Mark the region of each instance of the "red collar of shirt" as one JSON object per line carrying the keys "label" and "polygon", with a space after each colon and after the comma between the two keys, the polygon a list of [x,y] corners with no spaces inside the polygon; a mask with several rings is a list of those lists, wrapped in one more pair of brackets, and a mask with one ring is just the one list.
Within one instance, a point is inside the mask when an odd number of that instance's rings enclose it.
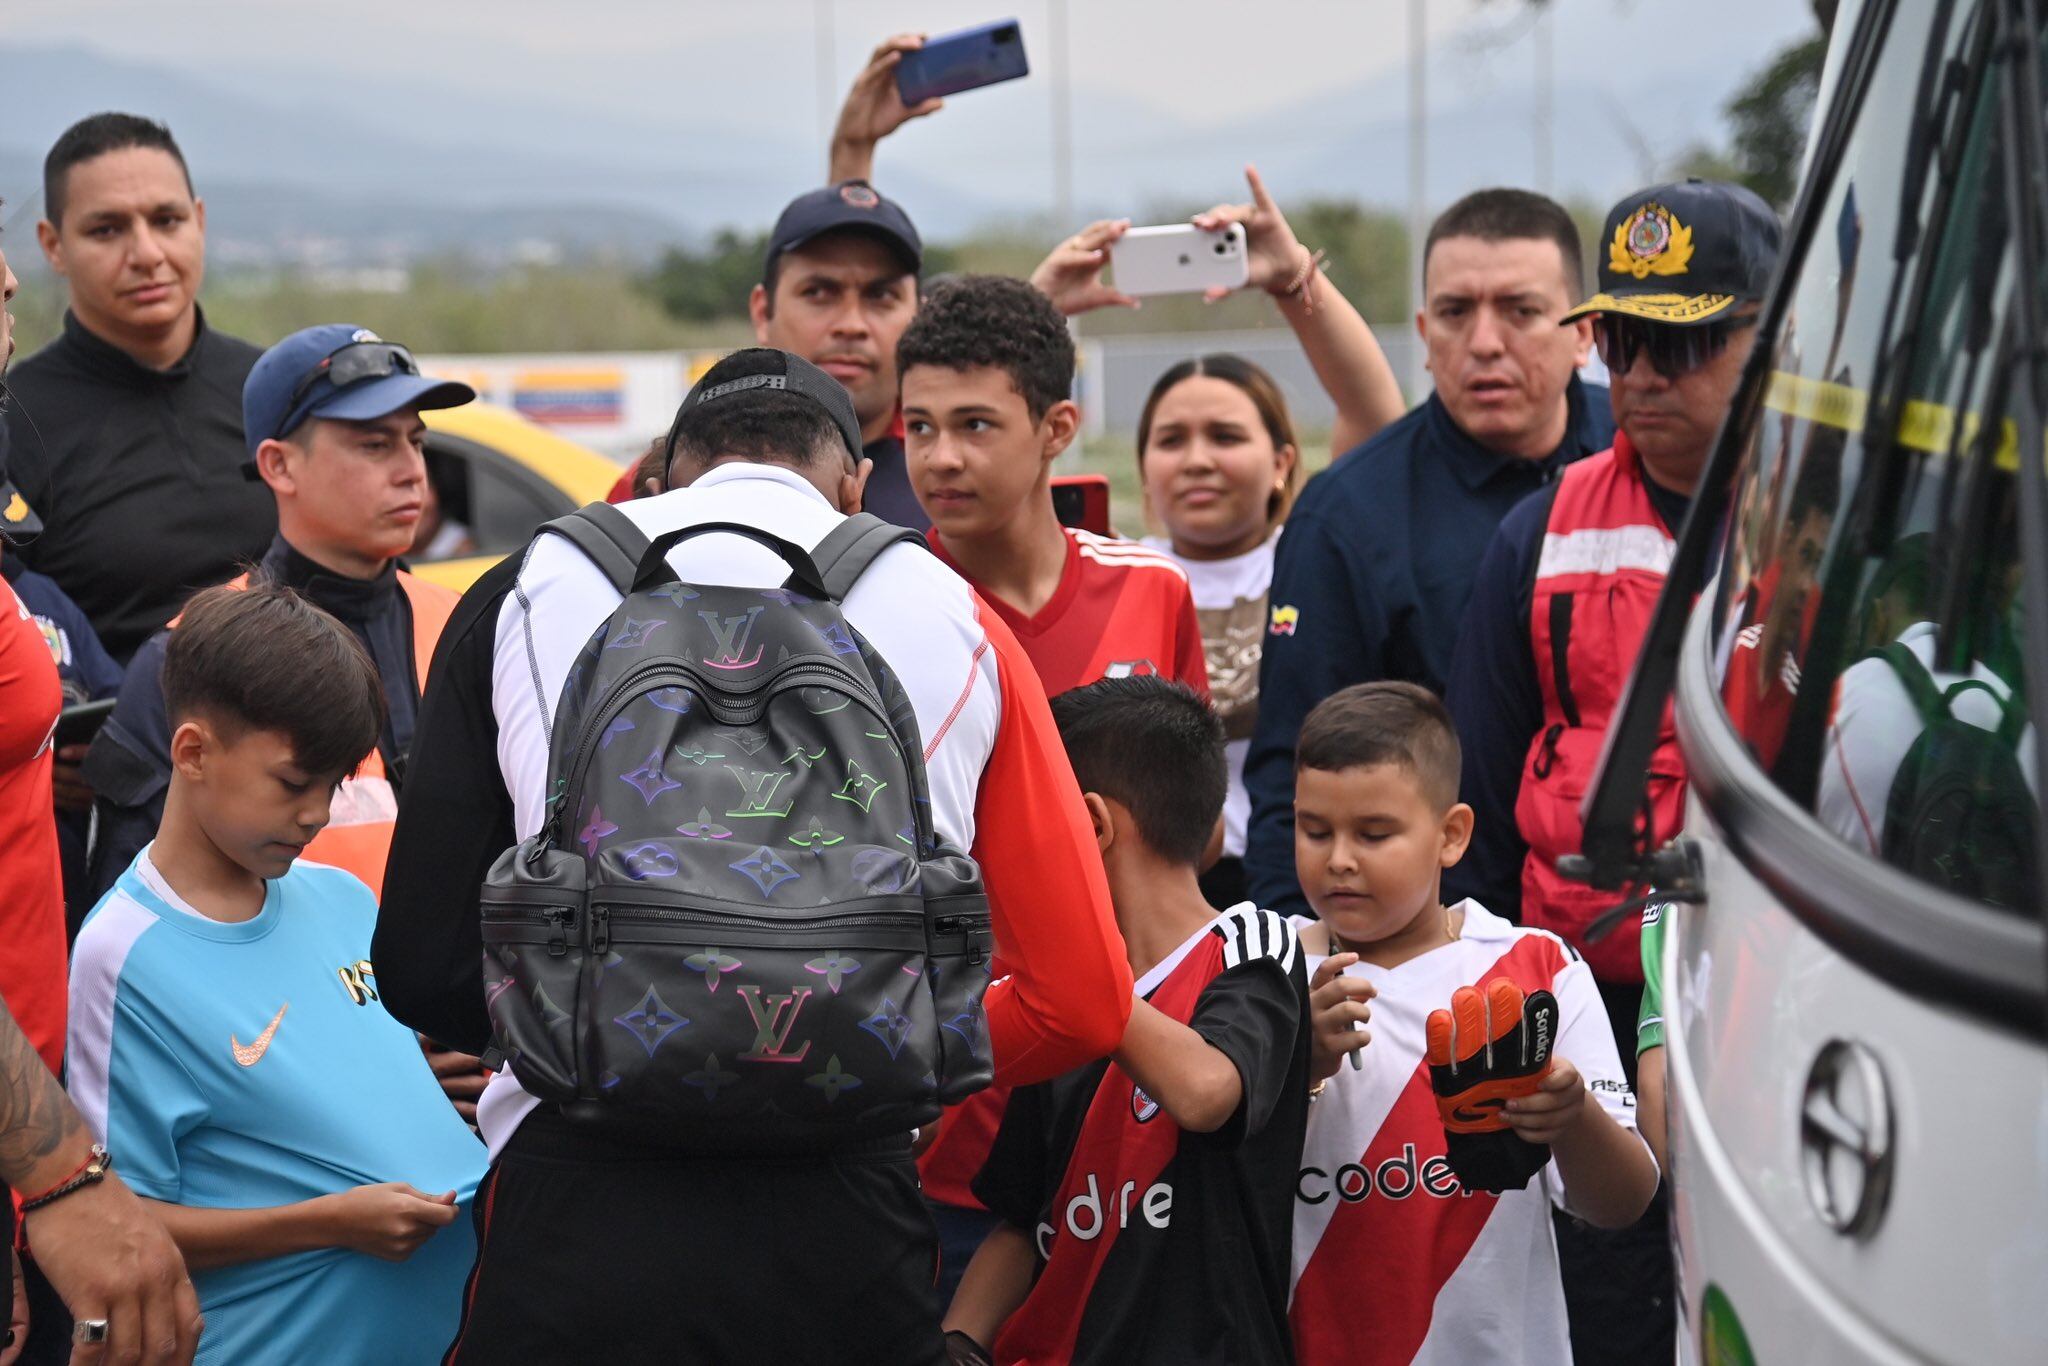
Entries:
{"label": "red collar of shirt", "polygon": [[942,542],[937,527],[932,527],[926,534],[928,545],[939,558],[972,586],[981,600],[998,613],[1014,632],[1022,636],[1038,636],[1058,622],[1078,590],[1080,575],[1080,556],[1077,540],[1069,529],[1062,529],[1065,546],[1065,556],[1060,581],[1052,596],[1036,614],[1028,617],[1011,604],[999,598],[966,572],[947,551]]}

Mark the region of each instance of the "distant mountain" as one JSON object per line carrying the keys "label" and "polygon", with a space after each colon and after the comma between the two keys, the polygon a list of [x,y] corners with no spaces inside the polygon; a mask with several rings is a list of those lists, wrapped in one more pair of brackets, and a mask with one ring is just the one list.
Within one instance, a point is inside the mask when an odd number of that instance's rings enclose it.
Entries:
{"label": "distant mountain", "polygon": [[[664,244],[727,226],[762,229],[793,192],[823,177],[816,110],[751,106],[745,69],[723,73],[719,89],[664,91],[634,117],[491,79],[489,72],[420,65],[374,74],[294,79],[294,67],[190,69],[117,59],[80,46],[0,45],[0,191],[12,216],[35,197],[42,149],[80,115],[115,107],[162,117],[176,130],[210,205],[211,244],[220,263],[288,263],[337,268],[390,265],[457,248],[488,263],[564,253],[646,259]],[[1076,86],[1071,124],[1075,217],[1148,213],[1242,196],[1241,164],[1256,159],[1284,201],[1322,195],[1402,208],[1407,198],[1406,76],[1399,64],[1339,88],[1307,91],[1279,110],[1234,111],[1229,73],[1190,73],[1185,108],[1164,108],[1116,90]],[[1614,3],[1554,5],[1553,193],[1603,204],[1657,174],[1691,143],[1721,138],[1720,108],[1741,78],[1808,23],[1805,4],[1729,0],[1744,22],[1670,30],[1671,6]],[[1035,78],[957,97],[940,116],[908,126],[882,149],[876,180],[909,207],[927,236],[941,241],[993,221],[1043,223],[1054,194],[1048,85]],[[1536,71],[1509,5],[1432,39],[1427,195],[1434,208],[1479,185],[1535,180]]]}
{"label": "distant mountain", "polygon": [[[201,165],[196,171],[209,212],[209,255],[215,267],[292,267],[318,272],[401,267],[422,258],[458,254],[484,268],[527,262],[606,258],[633,264],[649,261],[684,234],[671,217],[655,212],[599,202],[518,202],[496,207],[437,202],[420,193],[348,193],[280,181],[253,182],[210,176]],[[21,209],[16,250],[33,253],[27,225],[40,215],[41,157],[18,148],[0,147],[0,192],[8,201],[0,216],[11,221]]]}
{"label": "distant mountain", "polygon": [[[38,191],[42,148],[78,118],[106,107],[145,113],[171,125],[210,204],[212,237],[256,259],[327,260],[336,241],[366,264],[466,244],[485,257],[514,255],[539,234],[574,251],[609,250],[642,257],[660,244],[727,225],[765,226],[794,191],[823,179],[823,150],[786,137],[706,138],[525,100],[450,94],[430,84],[349,84],[344,103],[332,83],[300,88],[270,80],[219,84],[187,73],[108,58],[81,48],[0,47],[0,122],[10,146],[0,147],[0,196],[19,207]],[[938,206],[919,215],[933,235],[958,233],[1003,211],[1002,202],[948,192],[916,174],[892,174],[889,189],[912,204]]]}

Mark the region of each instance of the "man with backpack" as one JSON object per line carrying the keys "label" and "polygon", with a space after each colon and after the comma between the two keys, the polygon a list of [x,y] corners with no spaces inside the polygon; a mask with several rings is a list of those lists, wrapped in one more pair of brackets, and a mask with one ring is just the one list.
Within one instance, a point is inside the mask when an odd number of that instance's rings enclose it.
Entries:
{"label": "man with backpack", "polygon": [[[478,1200],[479,1256],[452,1361],[945,1361],[930,1294],[935,1250],[910,1154],[912,1130],[988,1078],[1034,1082],[1106,1053],[1120,1040],[1133,985],[1082,801],[1034,673],[1003,623],[909,534],[854,514],[869,470],[851,400],[833,378],[797,357],[759,347],[722,360],[687,395],[668,438],[667,494],[561,519],[472,588],[442,637],[397,824],[375,947],[378,988],[397,1017],[497,1064],[478,1119],[495,1161]],[[1014,975],[982,990],[995,941]]]}
{"label": "man with backpack", "polygon": [[[2040,858],[2030,830],[2038,780],[2025,698],[1999,639],[1977,641],[1967,661],[1943,656],[1938,647],[1928,533],[1902,536],[1862,592],[1859,634],[1872,648],[1842,672],[1832,701],[1815,805],[1822,823],[1859,850],[1963,896],[1997,906],[2022,909],[2038,884]],[[1992,583],[1993,616],[2014,620],[2013,583]]]}
{"label": "man with backpack", "polygon": [[[1581,849],[1580,809],[1662,589],[1679,531],[1743,370],[1780,247],[1781,225],[1760,197],[1737,185],[1689,179],[1628,195],[1608,214],[1600,241],[1599,291],[1563,319],[1592,318],[1595,342],[1608,369],[1617,431],[1614,447],[1569,466],[1552,486],[1522,501],[1503,519],[1481,563],[1449,676],[1447,698],[1463,744],[1462,794],[1477,816],[1462,889],[1496,907],[1518,907],[1521,925],[1555,932],[1585,956],[1600,990],[1624,1065],[1632,1061],[1643,986],[1639,924],[1626,920],[1595,942],[1585,932],[1615,896],[1562,878],[1556,861]],[[1561,1224],[1559,1242],[1575,1360],[1648,1361],[1671,1355],[1674,1316],[1660,1205],[1643,1222],[1614,1234]],[[1668,717],[1649,767],[1650,842],[1660,845],[1678,833],[1683,814],[1684,764]]]}

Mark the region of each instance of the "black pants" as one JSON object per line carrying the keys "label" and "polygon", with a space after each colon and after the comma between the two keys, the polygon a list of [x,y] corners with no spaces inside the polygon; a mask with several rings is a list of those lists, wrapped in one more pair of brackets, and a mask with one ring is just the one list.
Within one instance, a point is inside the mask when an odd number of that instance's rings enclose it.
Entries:
{"label": "black pants", "polygon": [[[1676,1313],[1666,1191],[1662,1186],[1644,1216],[1628,1228],[1604,1231],[1560,1213],[1556,1215],[1557,1244],[1575,1362],[1582,1366],[1634,1366],[1634,1362],[1671,1362],[1675,1349]],[[1642,994],[1641,984],[1598,984],[1630,1086],[1636,1081],[1636,1022]]]}
{"label": "black pants", "polygon": [[1561,1279],[1564,1287],[1575,1366],[1635,1366],[1639,1363],[1666,1363],[1674,1360],[1677,1323],[1666,1189],[1661,1187],[1648,1210],[1635,1224],[1620,1230],[1598,1229],[1557,1211],[1555,1217]]}
{"label": "black pants", "polygon": [[68,1308],[30,1255],[23,1259],[24,1284],[30,1308],[30,1330],[27,1343],[19,1360],[20,1366],[63,1366],[71,1359],[73,1322]]}
{"label": "black pants", "polygon": [[[24,1289],[30,1312],[29,1337],[18,1360],[21,1366],[61,1366],[71,1358],[73,1322],[68,1310],[31,1255],[22,1255]],[[0,1251],[13,1244],[16,1214],[5,1187],[0,1185]],[[11,1345],[12,1277],[5,1276],[5,1285],[0,1287],[0,1335]]]}
{"label": "black pants", "polygon": [[607,1366],[784,1361],[834,1366],[943,1366],[946,1356],[932,1302],[937,1243],[905,1139],[878,1152],[833,1158],[683,1157],[594,1135],[545,1110],[528,1117],[494,1165],[474,1204],[480,1254],[467,1291],[462,1330],[446,1361],[453,1366],[605,1362]]}

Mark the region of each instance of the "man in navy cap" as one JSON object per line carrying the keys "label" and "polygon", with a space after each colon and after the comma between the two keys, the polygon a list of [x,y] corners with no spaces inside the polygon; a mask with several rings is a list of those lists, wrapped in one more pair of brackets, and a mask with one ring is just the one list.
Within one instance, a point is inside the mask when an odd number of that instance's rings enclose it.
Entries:
{"label": "man in navy cap", "polygon": [[890,521],[922,531],[929,525],[911,490],[905,463],[897,390],[896,345],[918,306],[922,243],[906,212],[861,180],[845,180],[799,196],[784,209],[771,232],[762,280],[752,291],[748,307],[759,343],[804,357],[839,381],[853,399],[867,458],[875,463],[865,494],[865,509]]}
{"label": "man in navy cap", "polygon": [[[332,324],[297,331],[261,355],[243,387],[248,477],[269,485],[280,528],[254,576],[291,587],[345,623],[367,649],[383,679],[388,715],[377,749],[335,795],[330,823],[306,855],[348,869],[379,890],[405,758],[411,746],[425,671],[456,596],[396,568],[413,539],[426,489],[421,410],[462,405],[475,397],[468,385],[423,376],[408,350],[349,324]],[[160,677],[168,631],[160,631],[138,651],[114,711],[88,752],[86,771],[99,797],[100,835],[94,854],[94,887],[103,893],[149,839],[160,821],[171,759]]]}
{"label": "man in navy cap", "polygon": [[[1564,322],[1589,317],[1610,381],[1617,432],[1613,448],[1570,466],[1551,488],[1523,500],[1502,522],[1482,561],[1449,678],[1448,698],[1463,744],[1462,798],[1476,809],[1475,839],[1462,865],[1445,876],[1445,896],[1468,895],[1526,925],[1553,931],[1583,954],[1596,975],[1624,1061],[1631,1061],[1643,980],[1637,920],[1628,918],[1595,943],[1584,932],[1615,897],[1559,876],[1557,859],[1581,851],[1580,807],[1663,586],[1676,538],[1739,380],[1782,243],[1779,221],[1760,197],[1737,185],[1691,179],[1641,190],[1614,206],[1602,231],[1598,292],[1567,314]],[[1561,1229],[1560,1248],[1578,1361],[1668,1358],[1673,1324],[1659,1203],[1637,1228],[1595,1239]],[[1680,831],[1686,773],[1668,715],[1649,769],[1650,843],[1659,846]]]}

